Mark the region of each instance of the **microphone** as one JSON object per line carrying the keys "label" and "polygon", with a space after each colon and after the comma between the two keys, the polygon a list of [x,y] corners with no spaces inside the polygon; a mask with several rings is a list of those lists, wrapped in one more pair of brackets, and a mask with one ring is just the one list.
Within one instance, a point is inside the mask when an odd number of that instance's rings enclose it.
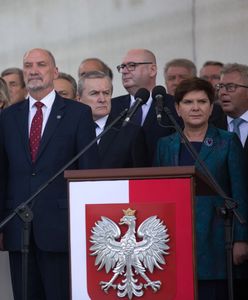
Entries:
{"label": "microphone", "polygon": [[135,98],[135,102],[130,108],[127,113],[126,117],[123,122],[122,126],[124,127],[128,124],[132,117],[136,112],[140,106],[141,106],[147,102],[150,96],[150,92],[146,89],[144,88],[140,88],[136,93],[134,97]]}
{"label": "microphone", "polygon": [[155,86],[152,91],[152,97],[155,102],[155,107],[157,120],[160,124],[162,117],[162,113],[164,110],[165,98],[166,94],[166,90],[163,86],[159,85],[160,86]]}

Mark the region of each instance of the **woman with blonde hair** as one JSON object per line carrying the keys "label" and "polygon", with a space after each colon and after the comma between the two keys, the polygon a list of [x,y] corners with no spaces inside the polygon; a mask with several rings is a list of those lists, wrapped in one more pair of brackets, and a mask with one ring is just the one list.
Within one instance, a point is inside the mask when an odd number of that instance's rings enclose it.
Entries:
{"label": "woman with blonde hair", "polygon": [[0,77],[0,114],[1,112],[4,108],[5,108],[10,105],[10,100],[9,96],[8,89],[7,85],[3,78]]}

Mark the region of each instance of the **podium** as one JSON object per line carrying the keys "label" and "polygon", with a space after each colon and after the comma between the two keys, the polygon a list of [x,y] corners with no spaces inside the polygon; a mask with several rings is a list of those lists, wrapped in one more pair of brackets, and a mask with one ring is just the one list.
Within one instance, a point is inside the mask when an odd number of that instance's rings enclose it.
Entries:
{"label": "podium", "polygon": [[[197,300],[197,283],[195,253],[194,214],[194,201],[195,195],[215,194],[206,178],[193,167],[169,167],[93,170],[79,170],[65,171],[65,177],[68,182],[69,216],[70,252],[71,300],[83,299],[87,300],[122,299],[126,299]],[[128,223],[132,219],[132,224]]]}

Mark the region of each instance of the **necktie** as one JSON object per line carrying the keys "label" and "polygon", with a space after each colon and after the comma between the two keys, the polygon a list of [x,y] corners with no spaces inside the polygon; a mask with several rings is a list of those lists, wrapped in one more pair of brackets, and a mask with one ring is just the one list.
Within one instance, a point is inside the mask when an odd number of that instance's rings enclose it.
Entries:
{"label": "necktie", "polygon": [[240,124],[244,122],[245,121],[241,118],[235,118],[235,120],[234,118],[232,122],[233,124],[233,132],[235,132],[238,136],[240,139],[240,127],[239,129]]}
{"label": "necktie", "polygon": [[31,157],[33,162],[35,161],[39,146],[40,143],[42,126],[43,118],[42,107],[44,104],[38,101],[35,104],[35,105],[37,109],[35,114],[32,120],[30,131],[30,143]]}
{"label": "necktie", "polygon": [[140,125],[141,127],[142,119],[142,107],[141,105],[133,116],[131,120],[132,122],[133,123],[137,125]]}
{"label": "necktie", "polygon": [[[101,130],[99,126],[96,122],[94,122],[95,128],[96,138],[101,132]],[[99,138],[97,141],[97,144],[99,144],[100,140]]]}

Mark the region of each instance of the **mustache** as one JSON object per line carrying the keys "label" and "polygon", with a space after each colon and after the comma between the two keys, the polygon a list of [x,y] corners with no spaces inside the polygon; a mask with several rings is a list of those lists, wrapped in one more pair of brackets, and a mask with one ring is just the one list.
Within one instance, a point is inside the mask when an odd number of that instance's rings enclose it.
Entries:
{"label": "mustache", "polygon": [[36,79],[41,80],[42,80],[44,79],[40,76],[35,75],[28,77],[28,82],[32,80],[38,80]]}

